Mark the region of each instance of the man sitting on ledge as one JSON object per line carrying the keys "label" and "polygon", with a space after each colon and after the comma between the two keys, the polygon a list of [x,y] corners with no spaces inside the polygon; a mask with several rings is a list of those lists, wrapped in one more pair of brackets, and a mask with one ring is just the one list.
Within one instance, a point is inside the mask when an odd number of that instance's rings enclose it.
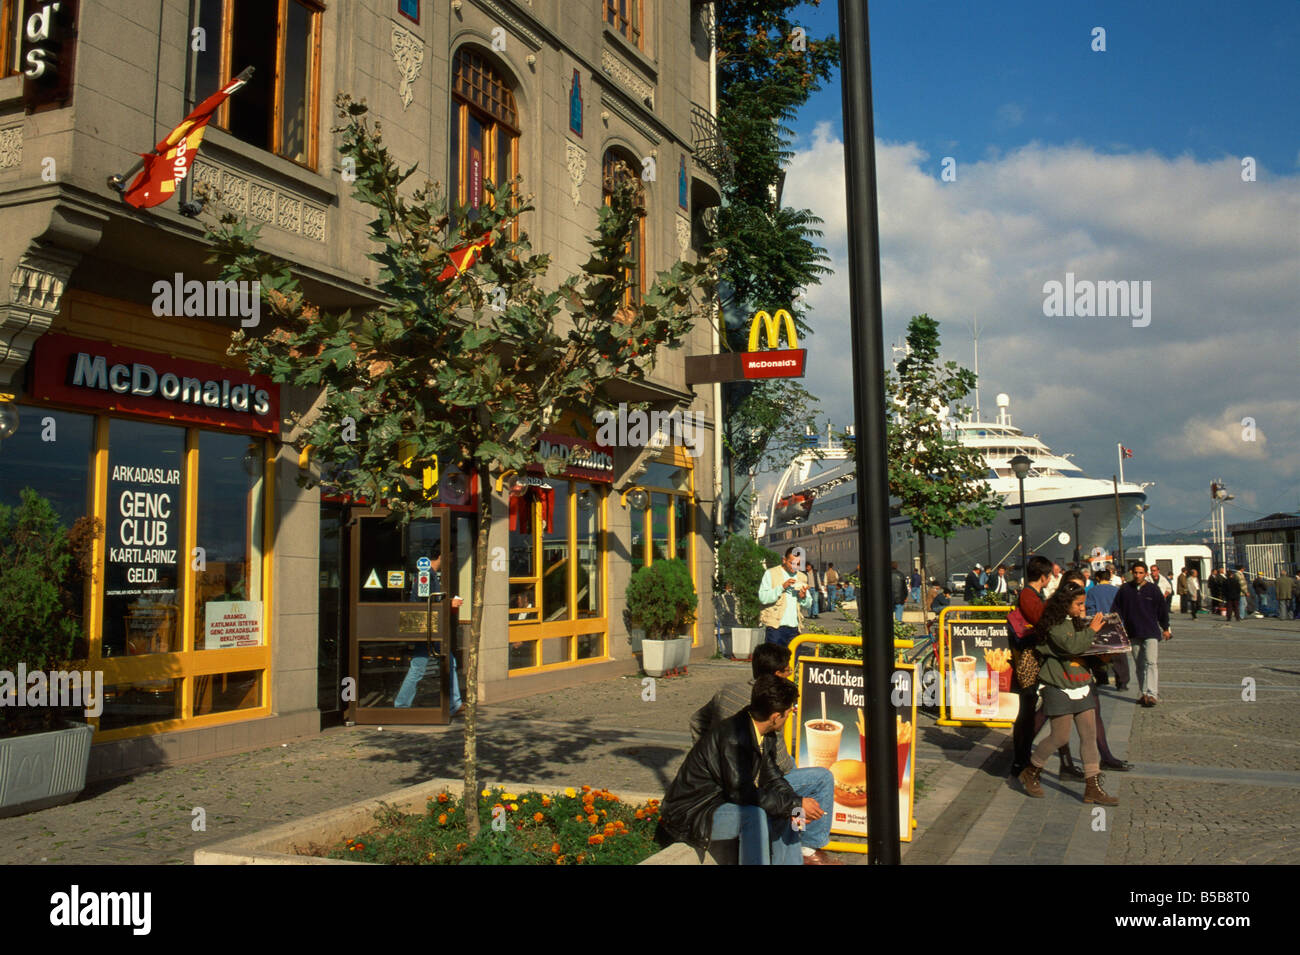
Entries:
{"label": "man sitting on ledge", "polygon": [[710,842],[739,838],[739,861],[741,865],[835,864],[822,849],[829,840],[834,781],[830,771],[822,768],[795,770],[786,777],[777,763],[778,734],[793,710],[799,692],[792,682],[770,674],[755,679],[748,707],[715,725],[691,749],[665,796],[656,838],[663,844],[682,842],[707,851]]}

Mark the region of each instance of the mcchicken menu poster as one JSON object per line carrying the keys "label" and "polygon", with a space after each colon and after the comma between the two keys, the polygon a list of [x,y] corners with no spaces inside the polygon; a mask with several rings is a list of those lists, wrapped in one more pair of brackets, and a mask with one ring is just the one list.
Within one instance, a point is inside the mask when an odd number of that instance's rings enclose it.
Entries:
{"label": "mcchicken menu poster", "polygon": [[[860,661],[804,658],[799,662],[799,707],[793,737],[795,762],[800,768],[817,766],[829,769],[835,778],[831,833],[864,837],[867,833],[867,776],[868,754],[864,674]],[[914,769],[915,709],[914,667],[899,664],[891,675],[899,791],[899,840],[911,841]]]}
{"label": "mcchicken menu poster", "polygon": [[1019,694],[1014,691],[1010,647],[1010,625],[1004,620],[958,621],[945,616],[941,630],[942,669],[944,678],[944,710],[948,718],[958,720],[1012,722],[1019,711]]}

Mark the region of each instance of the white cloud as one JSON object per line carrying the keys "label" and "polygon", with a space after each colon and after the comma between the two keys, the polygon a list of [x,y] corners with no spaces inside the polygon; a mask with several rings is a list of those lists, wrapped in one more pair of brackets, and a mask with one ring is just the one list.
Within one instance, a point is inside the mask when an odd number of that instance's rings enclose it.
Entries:
{"label": "white cloud", "polygon": [[[1149,152],[1103,153],[1084,145],[1028,145],[1011,153],[957,161],[956,182],[939,181],[940,160],[911,143],[876,142],[886,356],[912,315],[925,312],[942,323],[945,357],[971,365],[970,321],[979,317],[982,404],[988,409],[997,390],[1012,394],[1014,420],[1101,477],[1110,475],[1118,440],[1140,452],[1126,466],[1129,479],[1157,480],[1151,503],[1164,510],[1166,527],[1202,517],[1204,502],[1181,494],[1218,476],[1278,507],[1293,505],[1300,472],[1300,402],[1295,398],[1300,349],[1300,175],[1242,184],[1237,157],[1202,163],[1188,157],[1166,158]],[[808,383],[837,425],[852,419],[847,271],[847,231],[842,144],[824,123],[794,156],[786,179],[785,202],[820,214],[835,274],[808,293],[813,328]],[[1125,318],[1046,318],[1042,312],[1044,281],[1063,280],[1069,271],[1078,279],[1151,281],[1151,325],[1137,329]],[[1257,442],[1241,441],[1241,418],[1257,418]]]}

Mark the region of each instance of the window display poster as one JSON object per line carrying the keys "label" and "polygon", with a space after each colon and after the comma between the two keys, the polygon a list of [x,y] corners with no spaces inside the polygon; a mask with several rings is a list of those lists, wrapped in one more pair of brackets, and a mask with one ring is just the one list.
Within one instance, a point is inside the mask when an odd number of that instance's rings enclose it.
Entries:
{"label": "window display poster", "polygon": [[944,701],[947,718],[959,720],[1013,722],[1019,710],[1019,694],[1012,689],[1010,627],[1006,620],[960,621],[944,617],[941,636],[942,670],[945,688]]}
{"label": "window display poster", "polygon": [[253,647],[262,645],[262,601],[208,601],[205,606],[205,647],[221,649],[233,647]]}
{"label": "window display poster", "polygon": [[[830,770],[834,778],[834,800],[831,833],[866,837],[867,833],[867,768],[869,763],[864,672],[860,661],[837,659],[803,658],[799,665],[799,702],[794,729],[794,757],[798,767],[822,767]],[[899,664],[891,675],[899,788],[899,839],[910,842],[913,797],[915,710],[914,667]]]}

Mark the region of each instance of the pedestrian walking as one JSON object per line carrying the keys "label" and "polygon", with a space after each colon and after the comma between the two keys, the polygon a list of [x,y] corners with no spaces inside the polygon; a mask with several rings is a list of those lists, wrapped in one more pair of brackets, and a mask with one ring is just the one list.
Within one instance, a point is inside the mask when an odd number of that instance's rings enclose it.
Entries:
{"label": "pedestrian walking", "polygon": [[914,568],[911,573],[910,580],[911,599],[913,603],[920,603],[921,599],[921,592],[923,583],[923,579],[919,571]]}
{"label": "pedestrian walking", "polygon": [[1223,582],[1223,597],[1228,619],[1234,619],[1241,621],[1244,599],[1240,580],[1234,572],[1224,573]]}
{"label": "pedestrian walking", "polygon": [[1079,656],[1092,644],[1094,635],[1102,627],[1103,617],[1098,613],[1089,620],[1084,619],[1086,598],[1083,587],[1072,581],[1063,581],[1044,607],[1038,623],[1032,632],[1042,661],[1039,677],[1042,687],[1043,709],[1051,724],[1051,732],[1032,752],[1028,764],[1018,777],[1027,794],[1038,799],[1044,795],[1039,779],[1050,753],[1069,743],[1072,727],[1078,732],[1086,785],[1084,802],[1107,806],[1118,806],[1118,799],[1107,794],[1102,787],[1100,756],[1096,736],[1096,711],[1090,696],[1094,694],[1092,673]]}
{"label": "pedestrian walking", "polygon": [[[1019,695],[1019,709],[1013,725],[1013,759],[1011,774],[1018,777],[1030,764],[1031,747],[1034,736],[1034,713],[1037,703],[1037,683],[1022,686],[1017,676],[1016,685]],[[1046,557],[1035,555],[1028,559],[1025,569],[1026,585],[1020,590],[1017,601],[1017,608],[1027,624],[1032,627],[1038,623],[1042,615],[1045,603],[1042,593],[1051,576],[1052,564]],[[1012,644],[1017,653],[1030,651],[1034,641],[1033,633],[1026,633],[1024,640],[1012,634]]]}
{"label": "pedestrian walking", "polygon": [[1173,593],[1173,587],[1168,578],[1160,573],[1159,565],[1153,563],[1150,568],[1150,582],[1156,585],[1160,590],[1166,602],[1166,607],[1167,611],[1171,609]]}
{"label": "pedestrian walking", "polygon": [[1255,579],[1252,584],[1255,596],[1257,610],[1256,617],[1272,616],[1271,607],[1268,597],[1269,584],[1261,572],[1257,572]]}
{"label": "pedestrian walking", "polygon": [[1175,592],[1179,599],[1180,607],[1180,612],[1186,613],[1188,600],[1186,583],[1188,575],[1188,568],[1184,567],[1180,572],[1177,578],[1176,583]]}
{"label": "pedestrian walking", "polygon": [[1288,620],[1293,618],[1292,602],[1295,589],[1295,579],[1285,572],[1278,574],[1275,586],[1278,603],[1279,619]]}
{"label": "pedestrian walking", "polygon": [[1183,609],[1187,609],[1194,621],[1200,608],[1201,582],[1196,568],[1189,568],[1187,579],[1188,605]]}
{"label": "pedestrian walking", "polygon": [[1137,562],[1133,567],[1134,580],[1121,587],[1112,608],[1119,614],[1131,641],[1137,652],[1137,674],[1141,696],[1139,702],[1145,707],[1152,707],[1158,704],[1158,685],[1157,662],[1160,642],[1171,638],[1167,605],[1158,588],[1146,579],[1147,568],[1144,562]]}
{"label": "pedestrian walking", "polygon": [[897,561],[891,562],[890,580],[895,621],[902,623],[904,608],[908,593],[908,579],[899,568]]}

